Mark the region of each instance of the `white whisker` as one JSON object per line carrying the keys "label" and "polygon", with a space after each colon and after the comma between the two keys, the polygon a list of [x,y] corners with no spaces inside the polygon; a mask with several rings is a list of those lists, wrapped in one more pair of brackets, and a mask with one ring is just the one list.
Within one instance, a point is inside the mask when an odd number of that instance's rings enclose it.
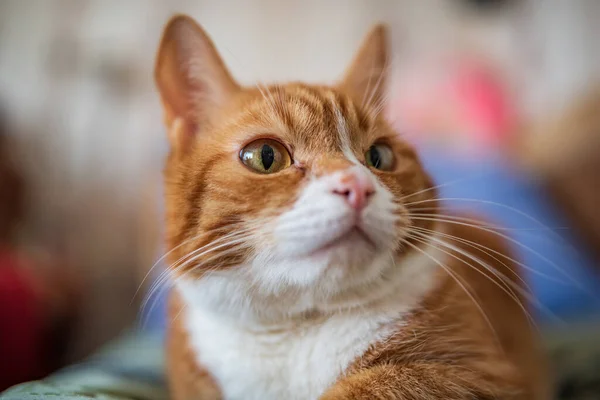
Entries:
{"label": "white whisker", "polygon": [[458,221],[440,218],[428,218],[412,217],[413,220],[421,220],[426,221],[441,222],[465,226],[477,229],[494,234],[512,243],[538,257],[542,260],[546,262],[558,272],[559,272],[579,289],[589,294],[589,292],[582,287],[580,283],[575,280],[561,268],[558,265],[530,247],[523,244],[511,237],[503,233],[474,224],[470,224]]}
{"label": "white whisker", "polygon": [[[444,249],[439,250],[460,261],[479,273],[499,288],[511,298],[521,309],[534,328],[539,329],[534,319],[518,297],[514,291],[515,290],[522,296],[526,298],[530,303],[534,304],[544,311],[547,311],[536,298],[532,296],[530,292],[522,288],[504,274],[500,272],[488,263],[476,256],[466,251],[443,240],[430,235],[413,232],[413,234],[417,234],[421,240],[431,240],[472,260],[480,265],[486,270],[502,281],[505,286],[494,280],[474,265]],[[515,274],[517,278],[527,286],[523,279],[517,274]],[[559,320],[556,316],[548,311],[549,315]],[[417,239],[413,235],[412,239]]]}
{"label": "white whisker", "polygon": [[[519,266],[525,270],[553,282],[565,285],[564,280],[560,280],[543,273],[503,253],[473,241],[458,237],[453,235],[447,234],[441,234],[436,231],[425,228],[417,227],[416,226],[411,228],[411,229],[420,231],[425,233],[432,234],[438,234],[460,242],[473,247],[479,248],[479,249],[492,257],[494,256],[490,253],[500,256],[513,263]],[[526,284],[525,280],[521,278],[522,282]],[[497,259],[496,257],[493,258]],[[500,260],[497,261],[501,262]]]}
{"label": "white whisker", "polygon": [[[436,258],[409,241],[404,239],[402,239],[404,243],[411,247],[422,254],[429,258],[447,273],[459,286],[470,299],[481,314],[483,319],[485,320],[489,327],[493,335],[498,346],[501,347],[499,339],[497,333],[492,324],[488,316],[485,312],[480,304],[476,299],[474,294],[467,289],[468,283],[461,281],[460,277],[440,261]],[[428,245],[429,243],[423,240],[422,243]]]}

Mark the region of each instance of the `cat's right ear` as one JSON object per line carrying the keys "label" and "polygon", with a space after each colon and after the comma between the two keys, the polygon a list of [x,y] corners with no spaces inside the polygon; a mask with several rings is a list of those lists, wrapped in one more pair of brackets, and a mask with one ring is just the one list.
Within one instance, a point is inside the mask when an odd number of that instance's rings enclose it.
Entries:
{"label": "cat's right ear", "polygon": [[234,80],[219,55],[212,41],[204,31],[191,17],[179,15],[172,18],[166,25],[156,58],[155,71],[155,80],[160,93],[164,111],[165,123],[169,133],[169,142],[175,151],[186,149],[195,135],[200,132],[214,110],[225,104],[240,87]]}
{"label": "cat's right ear", "polygon": [[341,88],[353,97],[359,104],[375,106],[379,107],[386,97],[387,84],[389,69],[389,35],[387,26],[380,24],[374,26],[366,36],[354,58],[347,70],[341,84]]}

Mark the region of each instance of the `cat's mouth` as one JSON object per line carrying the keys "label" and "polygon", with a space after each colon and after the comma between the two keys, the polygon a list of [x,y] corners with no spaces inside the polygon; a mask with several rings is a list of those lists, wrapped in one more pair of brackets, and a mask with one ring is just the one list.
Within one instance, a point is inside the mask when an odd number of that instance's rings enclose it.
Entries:
{"label": "cat's mouth", "polygon": [[368,235],[357,224],[344,233],[325,243],[319,248],[314,251],[313,255],[326,253],[341,247],[353,247],[362,244],[372,248],[376,248],[376,245]]}

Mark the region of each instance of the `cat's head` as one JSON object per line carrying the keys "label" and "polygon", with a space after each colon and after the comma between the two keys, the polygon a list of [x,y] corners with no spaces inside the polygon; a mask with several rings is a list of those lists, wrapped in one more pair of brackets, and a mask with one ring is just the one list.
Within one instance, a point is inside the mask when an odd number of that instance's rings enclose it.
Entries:
{"label": "cat's head", "polygon": [[189,17],[177,16],[167,26],[158,52],[155,76],[162,100],[171,149],[165,171],[167,207],[167,237],[172,269],[177,280],[196,293],[200,300],[225,312],[238,309],[269,315],[327,311],[359,306],[387,290],[399,290],[398,280],[403,280],[406,292],[418,285],[418,274],[430,273],[405,266],[402,261],[414,249],[406,244],[409,228],[430,229],[428,220],[411,221],[408,203],[420,203],[421,208],[435,208],[434,190],[413,149],[388,125],[383,116],[388,58],[387,35],[384,27],[378,26],[371,31],[341,81],[331,87],[296,83],[242,88],[230,75],[211,41],[201,28]]}

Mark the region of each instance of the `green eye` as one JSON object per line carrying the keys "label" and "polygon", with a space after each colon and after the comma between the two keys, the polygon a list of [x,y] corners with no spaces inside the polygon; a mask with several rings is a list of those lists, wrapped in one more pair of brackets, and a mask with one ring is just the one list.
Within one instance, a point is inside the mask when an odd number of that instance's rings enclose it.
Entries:
{"label": "green eye", "polygon": [[240,158],[244,165],[257,172],[263,174],[270,174],[278,172],[290,166],[291,164],[291,157],[288,151],[282,144],[275,140],[269,139],[259,139],[249,144],[240,151]]}
{"label": "green eye", "polygon": [[393,169],[394,165],[394,155],[393,151],[389,145],[383,144],[373,144],[366,153],[365,156],[367,164],[368,165],[376,169],[384,171],[389,171]]}

